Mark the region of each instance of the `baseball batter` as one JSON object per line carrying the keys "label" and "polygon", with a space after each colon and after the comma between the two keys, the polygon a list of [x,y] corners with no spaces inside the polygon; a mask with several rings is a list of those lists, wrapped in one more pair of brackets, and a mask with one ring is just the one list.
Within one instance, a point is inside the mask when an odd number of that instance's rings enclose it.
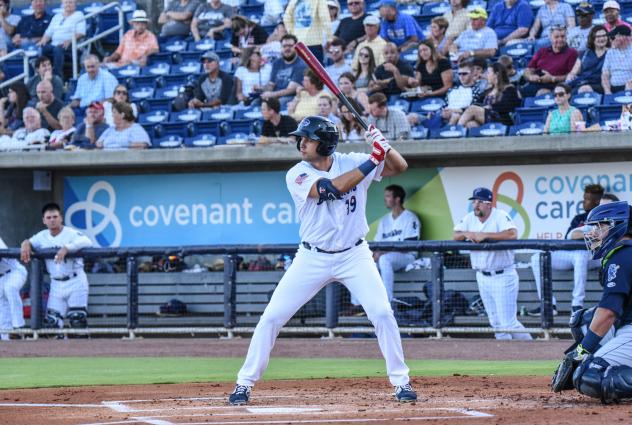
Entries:
{"label": "baseball batter", "polygon": [[299,233],[301,242],[294,260],[279,283],[254,332],[245,362],[238,374],[236,386],[228,401],[234,405],[246,404],[249,400],[251,388],[266,369],[271,351],[279,331],[290,318],[323,287],[333,281],[342,282],[361,303],[374,326],[379,345],[386,362],[386,369],[397,400],[404,402],[417,400],[417,396],[409,383],[408,368],[405,363],[399,332],[383,283],[364,237],[369,230],[365,215],[368,188],[373,180],[379,180],[384,176],[394,176],[406,170],[408,164],[399,153],[390,147],[380,131],[372,127],[365,137],[374,149],[370,155],[358,153],[343,154],[335,152],[339,139],[338,129],[330,120],[317,116],[308,116],[302,120],[292,135],[297,136],[297,148],[300,152],[302,161],[290,169],[286,176],[286,185],[293,199],[301,222]]}
{"label": "baseball batter", "polygon": [[[23,305],[20,295],[20,291],[27,279],[27,271],[16,259],[0,258],[0,329],[14,329],[23,327],[25,323],[23,316]],[[8,247],[0,237],[0,249],[5,249]],[[0,339],[5,340],[9,339],[9,334],[1,334]]]}
{"label": "baseball batter", "polygon": [[70,328],[87,328],[88,283],[82,258],[65,259],[67,254],[92,246],[91,240],[80,232],[63,224],[61,209],[56,203],[48,203],[42,209],[43,222],[48,228],[23,241],[21,247],[21,259],[27,264],[31,258],[32,250],[39,250],[49,248],[59,249],[53,259],[46,259],[45,264],[51,280],[46,316],[44,320],[44,326],[48,328],[63,328],[65,319],[69,322]]}
{"label": "baseball batter", "polygon": [[[571,329],[578,343],[572,347],[556,371],[552,381],[552,388],[555,392],[574,388],[583,394],[600,399],[604,403],[612,403],[624,399],[632,398],[632,237],[631,207],[625,202],[614,202],[596,207],[589,213],[586,221],[585,240],[593,259],[601,259],[601,283],[604,291],[597,308],[577,312],[571,319]],[[589,325],[583,332],[576,332],[585,324]]]}
{"label": "baseball batter", "polygon": [[[490,324],[493,328],[510,329],[524,329],[523,325],[517,320],[517,300],[519,288],[519,280],[514,263],[514,253],[510,250],[496,250],[494,251],[471,251],[470,255],[472,267],[476,270],[476,276],[478,287]],[[457,240],[468,240],[475,243],[487,241],[509,240],[517,239],[517,227],[507,213],[492,206],[493,194],[489,189],[481,187],[474,190],[473,195],[468,199],[472,201],[473,211],[469,213],[455,226],[453,238]],[[495,332],[496,339],[508,339],[531,340],[531,335],[525,332],[512,333],[504,332]]]}

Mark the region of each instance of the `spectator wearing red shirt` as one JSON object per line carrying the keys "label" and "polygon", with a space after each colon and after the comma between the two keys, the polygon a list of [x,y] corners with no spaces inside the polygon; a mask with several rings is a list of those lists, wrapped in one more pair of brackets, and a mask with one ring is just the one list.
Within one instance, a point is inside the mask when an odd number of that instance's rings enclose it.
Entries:
{"label": "spectator wearing red shirt", "polygon": [[524,73],[524,77],[527,83],[521,90],[523,97],[528,97],[545,94],[553,90],[557,83],[564,82],[568,74],[572,69],[578,56],[578,52],[575,49],[568,47],[566,39],[566,28],[557,26],[551,29],[550,36],[552,45],[549,47],[544,47],[537,51],[529,63]]}
{"label": "spectator wearing red shirt", "polygon": [[614,0],[609,0],[604,3],[602,8],[605,21],[607,21],[603,25],[605,26],[607,31],[610,32],[615,28],[620,25],[624,25],[632,29],[632,26],[628,23],[620,18],[620,6],[618,2]]}

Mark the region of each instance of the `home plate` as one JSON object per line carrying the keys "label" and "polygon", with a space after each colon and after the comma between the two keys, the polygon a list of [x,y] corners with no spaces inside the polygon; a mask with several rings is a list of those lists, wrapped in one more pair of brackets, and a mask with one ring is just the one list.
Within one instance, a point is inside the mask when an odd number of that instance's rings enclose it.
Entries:
{"label": "home plate", "polygon": [[318,412],[324,410],[320,408],[310,408],[278,407],[249,407],[245,409],[250,413],[259,414],[286,414],[297,413]]}

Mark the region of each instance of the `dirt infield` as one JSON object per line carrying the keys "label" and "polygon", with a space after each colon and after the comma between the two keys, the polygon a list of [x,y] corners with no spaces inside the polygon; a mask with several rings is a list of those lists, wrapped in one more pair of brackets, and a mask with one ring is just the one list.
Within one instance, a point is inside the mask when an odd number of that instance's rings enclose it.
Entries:
{"label": "dirt infield", "polygon": [[[138,424],[161,425],[192,424],[320,424],[397,423],[554,424],[628,423],[632,414],[632,404],[605,406],[572,391],[559,395],[548,392],[548,377],[494,377],[453,376],[440,378],[415,377],[412,382],[421,398],[417,403],[399,404],[394,399],[386,378],[356,379],[328,379],[293,381],[270,381],[259,383],[253,392],[249,406],[235,407],[226,405],[226,396],[232,389],[232,383],[108,386],[0,391],[0,425],[83,425]],[[49,341],[28,341],[0,344],[0,356],[31,356],[36,353],[52,356],[178,356],[244,356],[249,339],[239,339],[227,341],[198,339],[119,341],[121,340],[95,340]],[[558,359],[569,341],[501,342],[490,340],[453,340],[405,339],[404,344],[407,358],[461,359]],[[372,358],[380,356],[375,340],[320,340],[280,339],[273,355],[281,357],[351,357]]]}

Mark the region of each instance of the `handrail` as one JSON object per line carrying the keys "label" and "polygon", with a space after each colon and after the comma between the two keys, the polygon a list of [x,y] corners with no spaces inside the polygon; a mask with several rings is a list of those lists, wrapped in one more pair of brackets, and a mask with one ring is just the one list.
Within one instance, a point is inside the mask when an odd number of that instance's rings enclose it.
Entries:
{"label": "handrail", "polygon": [[23,49],[17,49],[4,56],[0,58],[0,63],[1,63],[15,56],[22,55],[23,61],[23,72],[7,80],[0,83],[0,89],[1,89],[10,85],[14,82],[23,79],[25,84],[27,83],[29,76],[29,70],[28,57]]}
{"label": "handrail", "polygon": [[111,2],[94,12],[84,15],[84,17],[75,24],[74,32],[76,35],[76,29],[78,24],[100,14],[105,11],[114,8],[118,8],[118,24],[112,27],[78,43],[76,37],[72,37],[72,44],[73,78],[77,79],[79,75],[78,64],[79,66],[78,49],[79,49],[92,44],[93,42],[103,38],[112,33],[118,30],[119,32],[119,40],[122,40],[124,33],[124,14],[122,5],[118,2]]}

